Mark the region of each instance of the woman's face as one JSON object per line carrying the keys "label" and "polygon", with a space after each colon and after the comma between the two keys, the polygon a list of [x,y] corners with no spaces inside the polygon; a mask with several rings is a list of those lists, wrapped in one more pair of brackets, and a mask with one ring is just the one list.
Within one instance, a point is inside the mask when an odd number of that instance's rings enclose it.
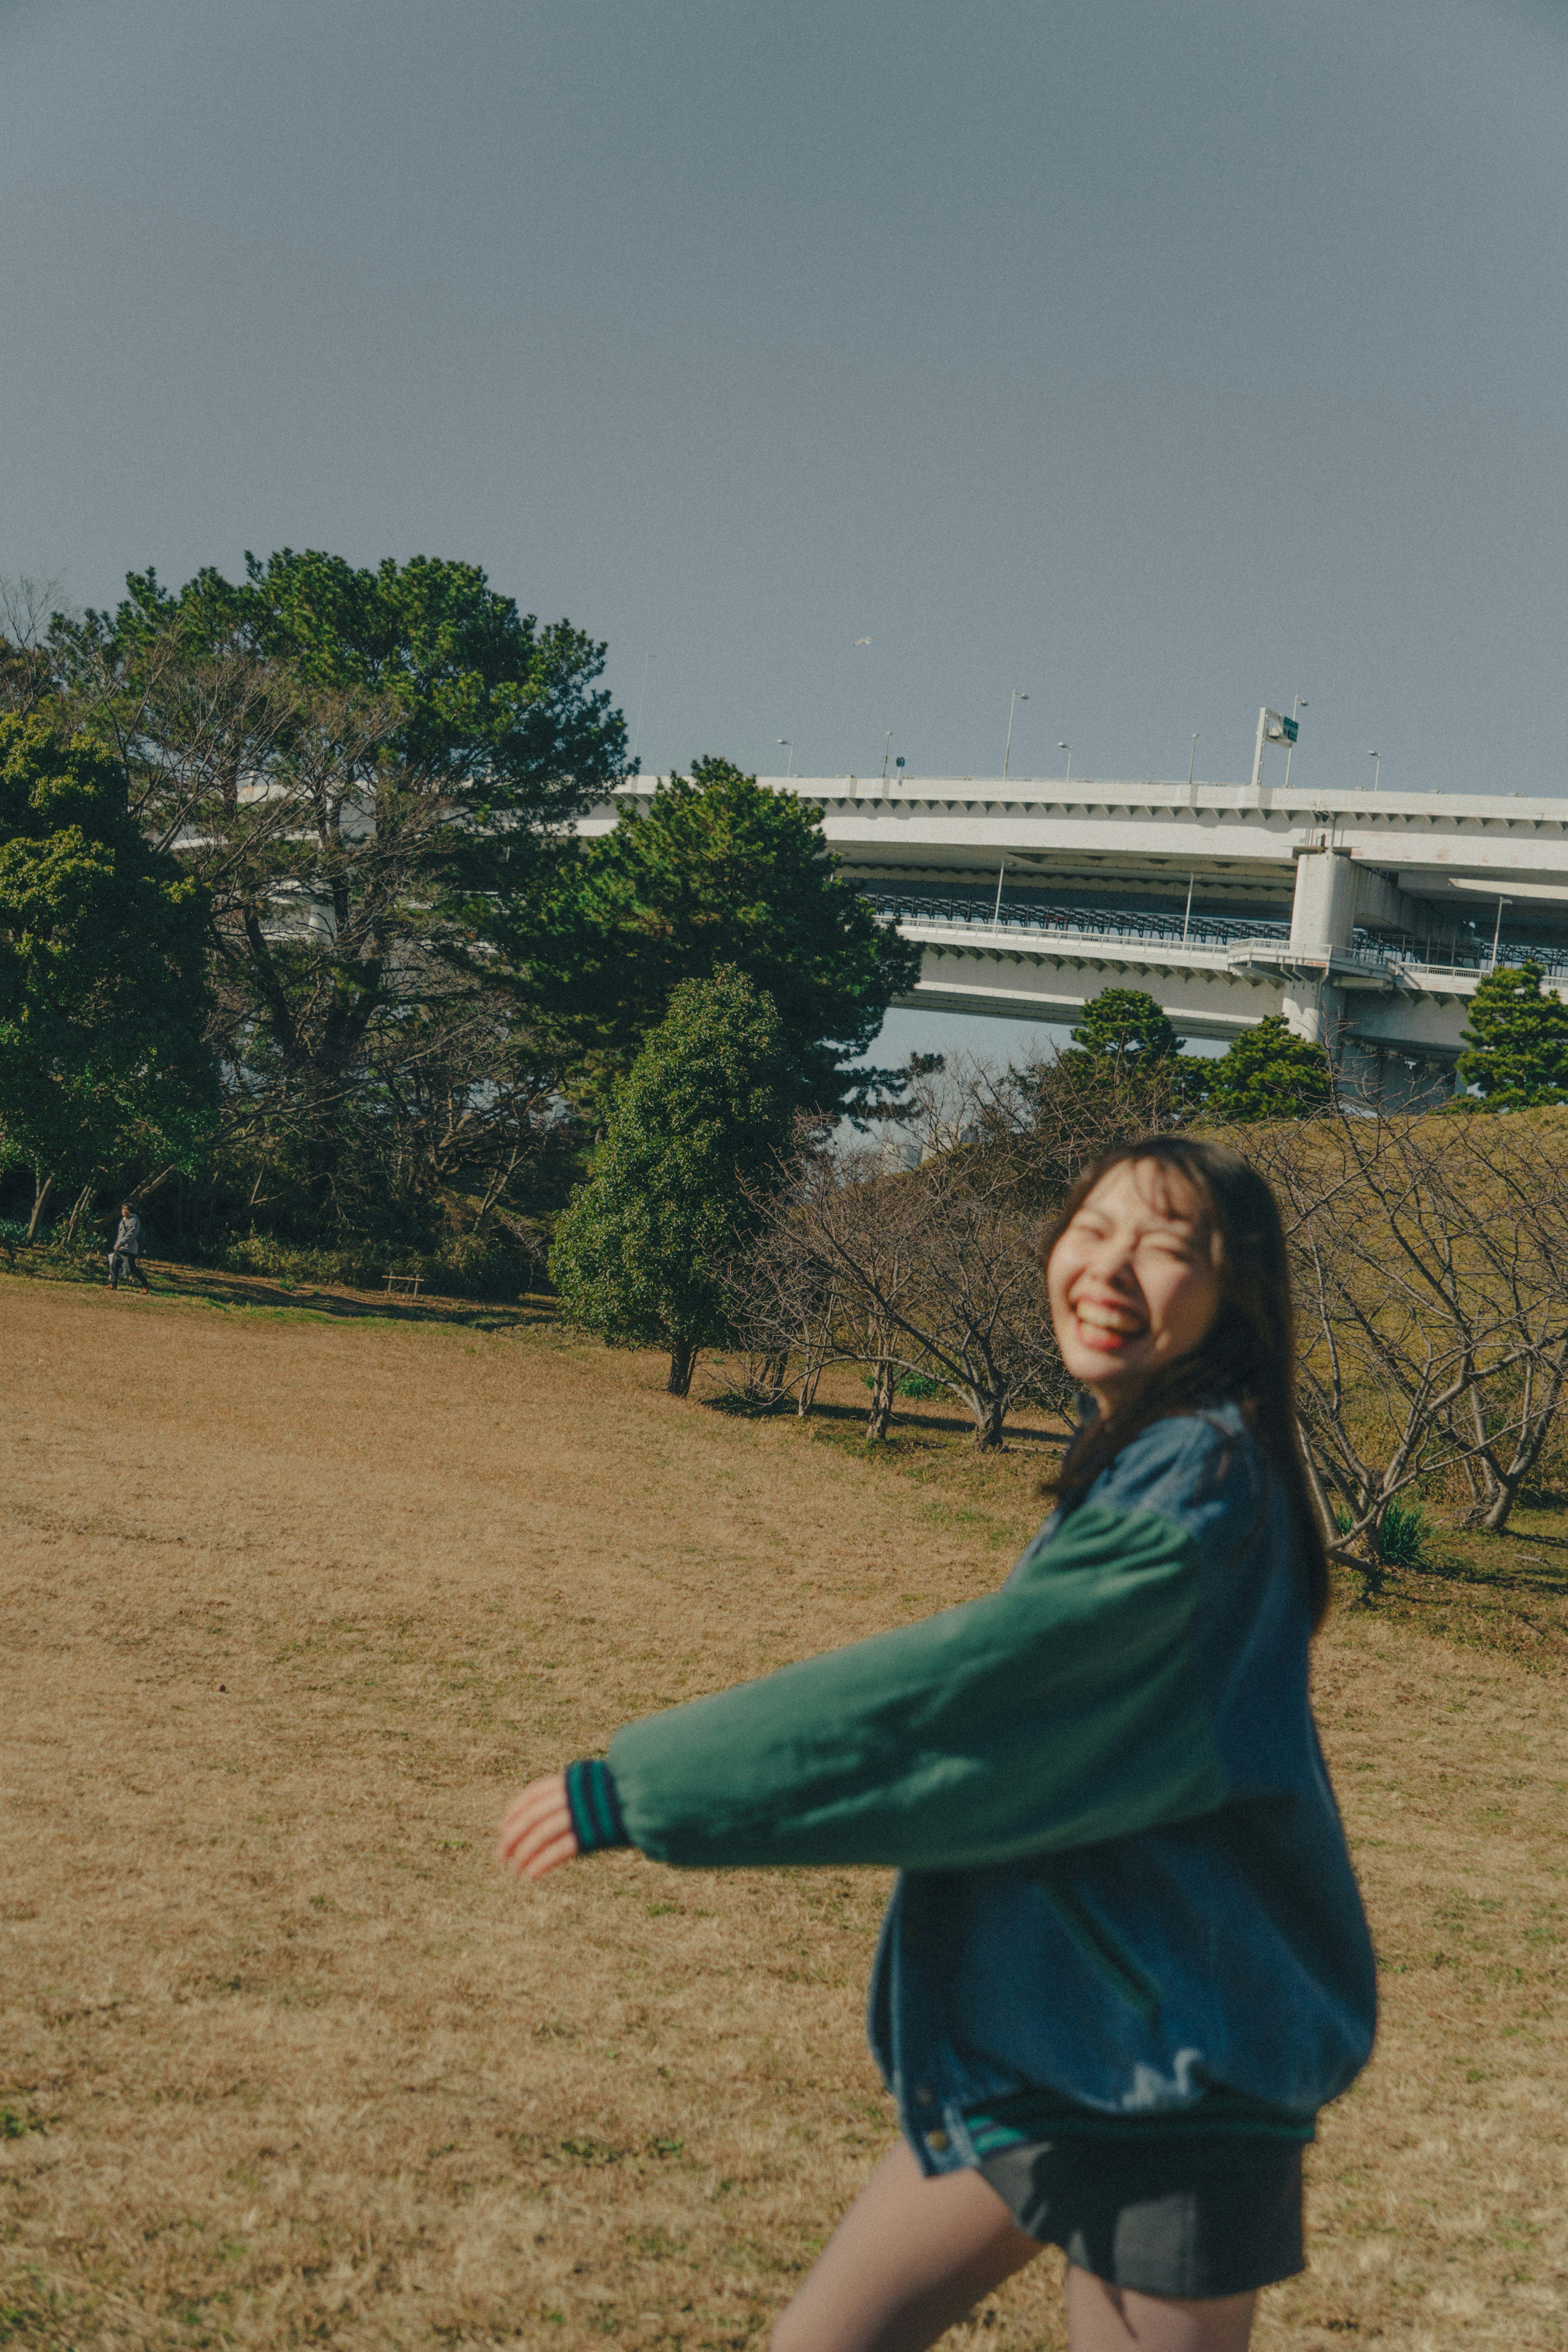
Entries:
{"label": "woman's face", "polygon": [[1068,1373],[1093,1393],[1103,1413],[1128,1400],[1157,1369],[1197,1348],[1207,1331],[1219,1303],[1219,1283],[1209,1234],[1190,1189],[1179,1175],[1150,1160],[1118,1163],[1091,1192],[1056,1244],[1048,1265],[1048,1290],[1054,1328]]}

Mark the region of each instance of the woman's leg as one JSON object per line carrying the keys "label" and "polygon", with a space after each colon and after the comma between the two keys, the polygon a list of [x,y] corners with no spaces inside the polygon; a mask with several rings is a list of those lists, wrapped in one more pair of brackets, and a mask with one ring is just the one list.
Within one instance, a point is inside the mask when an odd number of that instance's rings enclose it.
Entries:
{"label": "woman's leg", "polygon": [[1187,2300],[1155,2296],[1114,2287],[1090,2273],[1071,2265],[1067,2273],[1067,2307],[1071,2352],[1244,2352],[1249,2342],[1256,2296],[1250,2293],[1213,2300]]}
{"label": "woman's leg", "polygon": [[982,2297],[1040,2252],[1040,2244],[1018,2228],[1001,2200],[976,2170],[967,2170],[927,2179],[903,2141],[882,2161],[775,2327],[770,2352],[924,2352]]}

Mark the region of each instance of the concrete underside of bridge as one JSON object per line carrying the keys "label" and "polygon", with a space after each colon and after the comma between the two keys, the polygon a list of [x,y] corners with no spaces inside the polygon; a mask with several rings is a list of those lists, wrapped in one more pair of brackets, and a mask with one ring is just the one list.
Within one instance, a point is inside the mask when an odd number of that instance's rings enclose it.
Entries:
{"label": "concrete underside of bridge", "polygon": [[1294,1032],[1318,1039],[1331,1050],[1343,1079],[1391,1104],[1437,1098],[1451,1091],[1468,999],[1475,980],[1450,982],[1444,990],[1347,985],[1331,960],[1327,970],[1228,969],[1223,961],[1196,950],[1161,954],[1101,948],[1092,954],[1041,953],[1010,947],[983,947],[964,940],[943,942],[924,932],[922,974],[906,1005],[934,1012],[987,1015],[1029,1024],[1072,1025],[1091,999],[1108,987],[1139,988],[1153,995],[1183,1037],[1229,1041],[1268,1014],[1282,1014]]}
{"label": "concrete underside of bridge", "polygon": [[[1568,802],[1498,794],[1335,793],[1215,782],[759,778],[769,788],[815,804],[844,874],[873,897],[926,898],[889,914],[925,950],[914,1005],[1034,1023],[1071,1024],[1090,999],[1112,985],[1146,989],[1186,1036],[1228,1040],[1272,1013],[1374,1076],[1403,1062],[1416,1083],[1431,1084],[1458,1059],[1470,996],[1491,955],[1542,951],[1552,984],[1568,997]],[[585,833],[607,830],[626,801],[645,804],[660,779],[636,779],[584,822]],[[1216,937],[1186,943],[1176,924],[1191,917]],[[994,893],[1012,920],[988,921]],[[1126,935],[1115,932],[1114,908],[1127,910]]]}

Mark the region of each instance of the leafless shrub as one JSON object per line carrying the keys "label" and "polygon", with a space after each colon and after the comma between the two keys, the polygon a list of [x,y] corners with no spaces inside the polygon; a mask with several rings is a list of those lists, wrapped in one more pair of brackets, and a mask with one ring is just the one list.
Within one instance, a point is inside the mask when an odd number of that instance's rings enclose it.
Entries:
{"label": "leafless shrub", "polygon": [[1186,1124],[1192,1113],[1179,1079],[1157,1065],[1147,1070],[1134,1064],[1069,1051],[1030,1059],[998,1073],[981,1066],[958,1071],[967,1129],[1008,1160],[1018,1199],[1044,1217],[1053,1213],[1076,1181],[1105,1153],[1131,1140]]}
{"label": "leafless shrub", "polygon": [[962,1401],[974,1420],[976,1445],[987,1450],[1001,1444],[1007,1413],[1027,1396],[1065,1401],[1066,1384],[1050,1330],[1035,1251],[1040,1217],[1023,1191],[1008,1127],[995,1119],[996,1090],[972,1074],[957,1080],[924,1079],[905,1125],[908,1146],[834,1152],[808,1136],[763,1210],[761,1236],[741,1276],[747,1295],[739,1320],[754,1350],[786,1354],[799,1362],[801,1404],[827,1360],[862,1362],[873,1381],[867,1436],[884,1436],[901,1377],[934,1380]]}
{"label": "leafless shrub", "polygon": [[1364,1567],[1380,1560],[1389,1507],[1413,1488],[1448,1475],[1469,1489],[1470,1522],[1500,1528],[1552,1425],[1568,1376],[1568,1297],[1563,1271],[1568,1234],[1552,1197],[1550,1169],[1559,1164],[1556,1138],[1525,1146],[1524,1123],[1334,1116],[1237,1139],[1273,1185],[1287,1223],[1300,1322],[1299,1397],[1304,1437],[1337,1526],[1336,1556]]}

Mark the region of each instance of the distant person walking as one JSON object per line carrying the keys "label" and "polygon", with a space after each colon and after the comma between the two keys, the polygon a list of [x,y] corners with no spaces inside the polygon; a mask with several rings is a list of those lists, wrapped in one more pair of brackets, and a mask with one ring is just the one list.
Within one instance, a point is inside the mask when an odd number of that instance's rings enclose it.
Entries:
{"label": "distant person walking", "polygon": [[1269,1187],[1238,1155],[1190,1138],[1157,1137],[1109,1154],[1075,1186],[1042,1251],[1053,1326],[1067,1370],[1096,1400],[1054,1483],[1055,1509],[999,1592],[622,1728],[608,1751],[525,1789],[502,1822],[499,1859],[527,1879],[613,1844],[684,1866],[900,1866],[874,1968],[869,2032],[903,2132],[775,2327],[772,2352],[922,2352],[1048,2242],[1065,2250],[1071,2352],[1242,2352],[1259,2289],[1302,2269],[1302,2157],[1321,2107],[1345,2089],[1369,2056],[1375,2026],[1375,1958],[1310,1706],[1309,1643],[1328,1602],[1327,1565],[1295,1427],[1291,1297],[1282,1227]]}
{"label": "distant person walking", "polygon": [[143,1293],[150,1292],[150,1286],[141,1268],[140,1258],[143,1244],[143,1230],[141,1218],[129,1203],[121,1204],[117,1233],[108,1259],[110,1288],[117,1291],[123,1275],[131,1277]]}

